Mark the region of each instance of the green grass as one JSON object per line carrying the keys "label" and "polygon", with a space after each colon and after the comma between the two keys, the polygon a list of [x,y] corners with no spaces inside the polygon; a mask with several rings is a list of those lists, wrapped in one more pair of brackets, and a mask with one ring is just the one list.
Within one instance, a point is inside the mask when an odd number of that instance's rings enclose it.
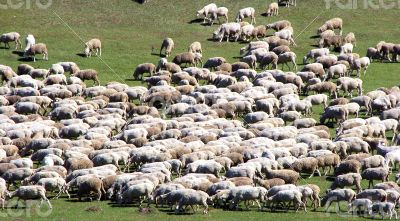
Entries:
{"label": "green grass", "polygon": [[[205,58],[223,55],[230,63],[238,60],[239,50],[245,44],[230,42],[217,43],[208,40],[218,25],[211,27],[189,22],[196,19],[194,12],[211,1],[201,0],[192,1],[188,0],[151,0],[149,4],[142,5],[130,0],[64,0],[55,2],[46,10],[38,9],[33,3],[31,9],[9,9],[0,11],[1,32],[17,31],[24,37],[29,33],[35,34],[37,42],[47,43],[50,61],[39,61],[30,64],[38,68],[47,68],[53,63],[61,61],[75,61],[82,69],[91,68],[98,70],[102,84],[111,81],[118,81],[133,85],[141,85],[141,82],[131,80],[133,70],[138,64],[146,62],[158,63],[159,57],[151,54],[153,46],[157,54],[163,38],[170,37],[174,39],[176,47],[172,55],[186,51],[189,44],[195,40],[202,43]],[[257,10],[257,24],[265,24],[284,19],[290,20],[295,30],[297,47],[291,47],[298,56],[297,63],[301,63],[303,55],[316,44],[316,39],[311,38],[315,33],[317,28],[326,20],[333,17],[341,17],[344,21],[344,33],[355,32],[357,39],[357,46],[354,51],[364,56],[367,48],[382,40],[398,43],[399,30],[393,19],[398,17],[398,8],[387,10],[358,9],[353,10],[333,8],[327,11],[324,0],[300,0],[296,8],[280,8],[280,15],[276,17],[263,17],[259,15],[266,9],[266,1],[249,0],[245,1],[231,0],[215,0],[216,5],[229,7],[231,22],[239,8],[251,6]],[[42,218],[34,214],[29,217],[22,215],[23,220],[113,220],[185,220],[189,219],[198,220],[293,220],[348,220],[357,219],[319,212],[279,213],[259,212],[254,208],[250,211],[233,212],[212,209],[208,215],[197,214],[190,216],[184,215],[176,216],[155,209],[149,214],[139,213],[137,207],[115,207],[108,202],[78,202],[61,199],[52,201],[54,208],[50,216]],[[365,92],[383,86],[387,87],[398,85],[398,64],[386,63],[373,63],[369,68],[366,77],[362,76]],[[101,59],[96,57],[84,58],[78,55],[83,52],[83,42],[92,38],[101,38],[103,45],[103,55]],[[19,61],[20,57],[11,50],[0,49],[0,63],[15,68],[24,61]],[[323,176],[301,181],[318,184],[324,190],[330,185]],[[84,209],[95,205],[103,210],[97,212],[88,212]],[[322,109],[316,108],[316,119]],[[1,216],[8,220],[14,220],[9,216]],[[0,0],[0,4],[7,1]]]}

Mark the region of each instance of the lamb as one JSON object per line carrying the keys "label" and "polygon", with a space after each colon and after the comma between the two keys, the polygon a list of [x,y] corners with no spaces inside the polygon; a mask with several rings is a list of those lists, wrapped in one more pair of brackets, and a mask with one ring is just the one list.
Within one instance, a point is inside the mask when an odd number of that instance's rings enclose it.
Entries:
{"label": "lamb", "polygon": [[332,18],[324,23],[324,25],[323,25],[318,29],[317,34],[320,34],[327,30],[333,30],[338,29],[340,30],[340,34],[338,35],[342,35],[343,24],[343,20],[340,18]]}
{"label": "lamb", "polygon": [[42,205],[43,201],[46,201],[50,209],[52,208],[52,206],[50,202],[47,198],[46,195],[46,191],[44,187],[43,186],[39,186],[36,185],[32,186],[22,186],[17,189],[13,192],[10,193],[8,197],[11,198],[17,197],[18,198],[16,206],[18,207],[18,203],[20,199],[24,200],[25,202],[25,205],[27,205],[27,203],[26,201],[29,200],[40,199],[41,201],[40,205]]}
{"label": "lamb", "polygon": [[20,39],[19,41],[20,35],[20,34],[16,32],[9,32],[11,33],[6,33],[1,35],[0,38],[0,43],[4,43],[6,49],[8,44],[8,48],[10,48],[9,42],[15,42],[16,45],[15,50],[17,50],[19,45],[20,48],[22,48],[22,45]]}
{"label": "lamb", "polygon": [[296,213],[302,205],[306,213],[306,206],[304,202],[302,202],[302,194],[299,190],[295,189],[290,189],[292,190],[284,190],[280,191],[271,197],[270,197],[266,200],[271,202],[271,204],[285,202],[289,202],[287,209],[287,211],[292,201],[295,206],[296,210]]}
{"label": "lamb", "polygon": [[303,60],[303,64],[307,64],[307,60],[311,58],[315,60],[313,61],[316,62],[317,58],[322,56],[326,56],[330,54],[329,49],[327,48],[316,48],[318,49],[313,49],[308,52],[304,57]]}
{"label": "lamb", "polygon": [[251,19],[251,24],[256,24],[255,15],[255,9],[251,7],[247,7],[247,8],[240,9],[238,13],[237,14],[235,21],[238,22],[242,22],[244,18],[250,17]]}
{"label": "lamb", "polygon": [[85,43],[85,46],[84,53],[86,57],[91,57],[92,53],[92,51],[96,50],[95,54],[99,56],[101,56],[101,51],[102,45],[100,40],[95,38],[96,39],[92,39]]}
{"label": "lamb", "polygon": [[286,52],[284,53],[279,55],[278,58],[277,64],[282,64],[282,70],[285,63],[289,69],[290,71],[290,66],[286,63],[291,62],[292,62],[294,70],[297,71],[296,56],[297,55],[293,52]]}
{"label": "lamb", "polygon": [[136,68],[133,74],[134,79],[137,80],[142,80],[143,78],[143,74],[145,73],[149,73],[151,77],[152,76],[155,74],[156,70],[156,68],[154,64],[150,63],[142,63],[144,64],[139,64]]}
{"label": "lamb", "polygon": [[171,38],[165,38],[162,43],[160,51],[160,58],[162,55],[162,50],[165,49],[165,57],[169,57],[171,53],[174,48],[175,47],[174,42]]}
{"label": "lamb", "polygon": [[282,21],[278,21],[274,23],[268,24],[266,26],[267,29],[274,29],[275,31],[279,31],[288,27],[291,27],[291,23],[289,21],[285,20],[280,20]]}
{"label": "lamb", "polygon": [[372,185],[373,187],[373,180],[382,180],[382,182],[384,182],[388,181],[389,171],[389,169],[384,167],[379,167],[375,168],[368,168],[364,170],[361,174],[362,178],[368,180],[369,180],[369,189]]}
{"label": "lamb", "polygon": [[274,2],[270,4],[269,5],[267,9],[266,14],[268,16],[277,16],[279,13],[279,6],[276,2]]}
{"label": "lamb", "polygon": [[212,15],[216,13],[218,9],[217,5],[213,3],[212,3],[210,4],[209,4],[205,6],[201,9],[197,11],[197,17],[201,16],[200,15],[204,16],[203,24],[204,23],[206,22],[206,19],[208,19],[208,15]]}
{"label": "lamb", "polygon": [[172,62],[178,65],[185,64],[189,64],[197,67],[197,65],[199,62],[202,67],[202,55],[199,53],[183,52],[185,53],[183,53],[176,55]]}
{"label": "lamb", "polygon": [[29,35],[25,38],[25,43],[26,47],[25,47],[24,51],[27,51],[30,47],[36,43],[35,37],[31,34],[27,34]]}
{"label": "lamb", "polygon": [[98,74],[96,70],[92,69],[87,69],[85,70],[80,70],[74,74],[72,75],[75,77],[77,77],[84,81],[85,80],[93,80],[94,84],[96,84],[100,86],[100,82],[98,78]]}
{"label": "lamb", "polygon": [[350,203],[355,199],[356,193],[351,189],[338,189],[328,192],[327,194],[321,201],[321,205],[326,207],[325,211],[328,211],[329,208],[332,203],[333,202],[337,202],[337,208],[341,209],[340,208],[339,202],[342,201],[346,201],[349,203]]}
{"label": "lamb", "polygon": [[373,211],[372,216],[372,218],[373,220],[376,215],[375,211],[380,214],[382,219],[384,218],[385,214],[387,214],[389,215],[389,219],[391,219],[394,213],[395,219],[397,219],[397,215],[396,208],[395,204],[390,202],[377,202],[373,204],[371,210]]}
{"label": "lamb", "polygon": [[353,53],[353,44],[349,43],[346,43],[342,45],[340,49],[340,54],[346,54],[351,53],[349,54]]}
{"label": "lamb", "polygon": [[363,207],[364,211],[368,213],[367,214],[371,215],[372,213],[372,209],[371,211],[372,205],[372,201],[369,199],[355,199],[354,201],[348,204],[348,213],[360,212],[360,208]]}
{"label": "lamb", "polygon": [[331,185],[330,189],[343,188],[347,186],[351,186],[355,185],[357,190],[357,193],[361,191],[362,190],[361,185],[361,180],[362,178],[360,174],[356,173],[348,173],[346,174],[337,176],[334,181]]}
{"label": "lamb", "polygon": [[318,160],[312,157],[305,157],[307,158],[302,158],[295,161],[291,166],[292,169],[300,174],[302,173],[300,172],[307,172],[311,173],[311,174],[309,178],[311,178],[314,174],[316,171],[320,177],[321,175],[321,174],[318,168]]}
{"label": "lamb", "polygon": [[24,57],[33,56],[34,63],[36,60],[35,55],[38,54],[43,54],[43,58],[44,60],[48,60],[48,50],[46,45],[42,43],[38,43],[38,44],[33,45],[24,53]]}

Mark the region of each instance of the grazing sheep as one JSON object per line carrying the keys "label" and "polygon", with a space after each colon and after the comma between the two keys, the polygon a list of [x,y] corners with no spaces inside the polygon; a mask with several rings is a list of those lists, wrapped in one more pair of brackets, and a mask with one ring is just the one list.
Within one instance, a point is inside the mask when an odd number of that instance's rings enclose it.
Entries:
{"label": "grazing sheep", "polygon": [[339,35],[342,35],[343,24],[343,20],[340,18],[332,18],[324,23],[324,25],[323,25],[318,29],[317,34],[320,34],[327,30],[332,30],[339,29],[340,31]]}
{"label": "grazing sheep", "polygon": [[218,40],[219,42],[223,42],[222,41],[225,36],[227,41],[228,42],[231,36],[235,38],[235,42],[239,39],[241,32],[241,27],[239,23],[224,23],[226,24],[222,24],[214,33],[213,31],[213,39]]}
{"label": "grazing sheep", "polygon": [[191,43],[188,49],[188,52],[194,53],[198,53],[202,54],[203,53],[202,50],[201,43],[197,41],[192,43]]}
{"label": "grazing sheep", "polygon": [[27,64],[20,64],[19,66],[18,64],[17,71],[17,75],[27,75],[33,70],[35,69],[31,66]]}
{"label": "grazing sheep", "polygon": [[169,57],[171,53],[174,48],[175,47],[174,42],[171,38],[165,38],[162,43],[160,51],[160,58],[162,55],[162,50],[165,49],[165,57]]}
{"label": "grazing sheep", "polygon": [[48,60],[48,50],[46,45],[42,43],[38,43],[38,44],[33,45],[24,53],[24,57],[33,56],[34,63],[36,60],[35,55],[38,54],[43,54],[43,58],[44,60]]}
{"label": "grazing sheep", "polygon": [[251,24],[256,24],[255,15],[255,9],[251,7],[247,7],[247,8],[240,9],[238,13],[237,14],[235,21],[238,22],[242,22],[244,18],[250,17],[251,19]]}
{"label": "grazing sheep", "polygon": [[319,42],[319,47],[322,48],[331,48],[329,47],[334,46],[334,48],[339,48],[343,45],[343,41],[344,41],[342,36],[338,36],[334,35],[336,36],[328,36],[324,38],[321,38]]}
{"label": "grazing sheep", "polygon": [[156,68],[154,64],[150,63],[142,63],[144,64],[139,64],[136,68],[133,74],[134,79],[137,80],[142,80],[143,78],[143,74],[145,73],[149,73],[151,77],[152,76],[155,74],[156,70]]}
{"label": "grazing sheep", "polygon": [[220,17],[224,17],[225,19],[224,23],[227,23],[228,21],[228,15],[229,11],[228,8],[224,7],[218,7],[216,12],[211,15],[211,21],[210,19],[211,24],[209,25],[213,25],[213,21],[214,23],[215,19],[218,19],[219,23],[220,24],[221,24]]}
{"label": "grazing sheep", "polygon": [[102,45],[100,40],[95,38],[96,39],[92,39],[85,43],[85,46],[84,53],[86,57],[91,57],[93,51],[96,50],[95,54],[99,56],[101,56],[101,51]]}
{"label": "grazing sheep", "polygon": [[282,70],[285,63],[289,69],[290,71],[290,66],[288,64],[290,61],[293,65],[293,69],[296,71],[297,71],[296,56],[297,55],[293,52],[286,52],[284,53],[279,55],[278,58],[277,64],[282,64]]}
{"label": "grazing sheep", "polygon": [[22,46],[21,42],[19,38],[20,38],[20,34],[16,32],[9,32],[11,33],[6,33],[1,35],[0,38],[0,43],[4,43],[5,47],[6,48],[10,48],[9,42],[15,42],[16,45],[15,50],[17,50],[19,45],[20,48],[22,48]]}
{"label": "grazing sheep", "polygon": [[353,215],[355,211],[356,213],[361,212],[360,209],[361,208],[363,208],[364,212],[365,212],[370,215],[372,214],[372,201],[369,199],[355,199],[354,201],[348,204],[348,213],[350,213],[350,211]]}
{"label": "grazing sheep", "polygon": [[379,51],[375,48],[373,47],[369,47],[367,50],[366,57],[368,57],[372,63],[373,60],[380,60],[381,56]]}
{"label": "grazing sheep", "polygon": [[353,53],[353,44],[351,43],[346,43],[342,45],[340,49],[340,54],[346,54],[351,53],[349,54]]}
{"label": "grazing sheep", "polygon": [[46,195],[46,191],[44,187],[42,186],[21,186],[13,192],[10,193],[8,197],[11,198],[17,197],[18,198],[17,202],[16,207],[18,207],[18,203],[20,199],[24,200],[25,201],[25,205],[27,205],[27,200],[29,200],[40,199],[41,201],[40,205],[42,205],[43,201],[46,201],[50,209],[52,208],[52,206],[50,202],[47,198]]}
{"label": "grazing sheep", "polygon": [[343,92],[343,98],[346,94],[351,97],[352,97],[352,91],[355,89],[357,89],[358,93],[358,97],[362,95],[363,87],[362,89],[363,83],[364,82],[360,79],[355,79],[348,77],[340,77],[337,81],[337,91],[342,90]]}
{"label": "grazing sheep", "polygon": [[385,214],[389,214],[389,218],[390,220],[393,216],[394,214],[396,221],[397,219],[397,215],[396,208],[395,204],[394,204],[390,202],[377,202],[373,204],[371,210],[373,211],[372,214],[372,218],[373,220],[378,212],[380,214],[382,219],[384,218]]}
{"label": "grazing sheep", "polygon": [[345,36],[344,41],[346,43],[350,43],[354,45],[355,48],[356,46],[356,40],[355,36],[353,32],[350,32]]}
{"label": "grazing sheep", "polygon": [[389,171],[389,169],[384,167],[379,167],[375,168],[368,168],[364,170],[361,174],[362,178],[368,180],[369,182],[369,189],[372,185],[373,187],[373,180],[382,180],[382,182],[384,182],[388,181]]}
{"label": "grazing sheep", "polygon": [[280,20],[282,21],[278,21],[274,23],[268,24],[266,26],[267,29],[274,29],[275,31],[279,31],[288,27],[291,27],[291,23],[289,21],[285,20]]}
{"label": "grazing sheep", "polygon": [[269,5],[267,9],[266,14],[268,16],[277,16],[279,13],[279,6],[276,2],[274,2],[270,4]]}
{"label": "grazing sheep", "polygon": [[175,56],[172,62],[178,65],[184,64],[188,64],[196,67],[199,62],[202,67],[202,58],[201,54],[197,53],[188,52],[184,52],[184,53],[179,54]]}
{"label": "grazing sheep", "polygon": [[321,206],[325,206],[325,211],[328,211],[329,208],[332,203],[333,202],[337,202],[337,208],[341,209],[340,208],[339,202],[342,201],[347,201],[345,202],[350,203],[355,199],[356,193],[351,189],[338,189],[328,192],[327,194],[321,201]]}
{"label": "grazing sheep", "polygon": [[210,4],[209,4],[205,6],[201,9],[197,11],[197,15],[196,15],[197,17],[204,16],[203,25],[206,21],[206,19],[209,19],[208,16],[211,15],[215,14],[217,12],[218,8],[216,4],[212,3]]}
{"label": "grazing sheep", "polygon": [[359,161],[355,160],[345,160],[347,161],[342,161],[335,169],[334,174],[335,176],[348,173],[357,173],[359,172],[361,168],[361,164]]}
{"label": "grazing sheep", "polygon": [[355,185],[357,190],[357,193],[361,191],[362,190],[361,185],[361,180],[362,178],[360,174],[356,173],[348,173],[342,175],[336,176],[334,181],[331,185],[330,189],[332,189],[343,188],[347,186],[351,186]]}
{"label": "grazing sheep", "polygon": [[370,200],[373,201],[379,201],[383,202],[387,200],[387,192],[386,194],[385,190],[379,189],[366,189],[356,195],[356,198],[359,199],[365,198]]}
{"label": "grazing sheep", "polygon": [[326,56],[330,54],[329,49],[327,48],[318,48],[316,49],[312,49],[304,56],[303,60],[303,64],[307,64],[307,60],[311,58],[315,60],[313,61],[316,62],[317,58],[322,56]]}
{"label": "grazing sheep", "polygon": [[295,189],[291,189],[289,190],[284,190],[280,191],[271,197],[268,198],[267,201],[272,203],[270,204],[272,208],[276,208],[272,205],[274,204],[289,202],[289,203],[287,206],[287,211],[292,201],[294,205],[296,210],[296,213],[302,205],[306,213],[306,206],[304,202],[302,202],[302,194],[299,190]]}
{"label": "grazing sheep", "polygon": [[96,70],[92,69],[87,69],[85,70],[80,70],[74,74],[72,75],[75,77],[77,77],[84,81],[85,80],[93,80],[94,84],[96,84],[100,86],[100,82],[98,78],[98,74]]}
{"label": "grazing sheep", "polygon": [[355,69],[357,72],[357,77],[360,77],[361,75],[361,69],[364,69],[364,77],[365,75],[367,70],[371,62],[369,58],[367,57],[364,57],[353,60],[353,61],[351,65],[351,71],[350,75]]}
{"label": "grazing sheep", "polygon": [[282,170],[267,170],[266,173],[266,178],[271,179],[275,178],[279,178],[285,181],[286,184],[295,184],[300,178],[300,174],[292,170],[288,170],[284,169]]}
{"label": "grazing sheep", "polygon": [[320,177],[321,175],[321,174],[318,168],[318,160],[312,157],[305,157],[307,158],[302,158],[295,161],[291,166],[292,169],[300,174],[302,172],[308,172],[310,173],[310,177],[309,178],[313,177],[314,173],[317,172]]}

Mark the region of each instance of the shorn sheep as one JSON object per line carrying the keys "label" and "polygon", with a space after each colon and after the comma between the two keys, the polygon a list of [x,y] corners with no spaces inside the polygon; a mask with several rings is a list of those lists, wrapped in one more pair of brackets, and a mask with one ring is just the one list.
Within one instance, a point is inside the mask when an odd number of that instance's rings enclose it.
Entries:
{"label": "shorn sheep", "polygon": [[97,56],[101,56],[101,51],[102,45],[100,40],[95,38],[96,39],[92,39],[85,43],[85,46],[84,53],[86,57],[91,57],[93,51],[95,50],[96,57]]}
{"label": "shorn sheep", "polygon": [[165,49],[165,57],[169,57],[170,56],[172,51],[174,48],[174,41],[170,38],[165,38],[162,43],[160,51],[160,57],[162,57],[162,50]]}
{"label": "shorn sheep", "polygon": [[251,19],[251,24],[256,24],[255,15],[255,9],[251,7],[247,7],[247,8],[240,9],[238,13],[237,14],[235,21],[238,22],[242,22],[244,18],[250,17]]}
{"label": "shorn sheep", "polygon": [[5,48],[10,48],[9,42],[15,42],[16,46],[15,49],[17,50],[19,45],[20,48],[22,48],[22,45],[20,39],[20,34],[16,32],[9,32],[11,33],[6,33],[1,35],[0,38],[0,44],[4,42]]}
{"label": "shorn sheep", "polygon": [[36,62],[35,54],[43,54],[43,58],[44,60],[48,60],[48,50],[46,45],[42,43],[38,43],[38,44],[33,45],[24,53],[24,57],[28,57],[32,56],[33,57],[33,61]]}

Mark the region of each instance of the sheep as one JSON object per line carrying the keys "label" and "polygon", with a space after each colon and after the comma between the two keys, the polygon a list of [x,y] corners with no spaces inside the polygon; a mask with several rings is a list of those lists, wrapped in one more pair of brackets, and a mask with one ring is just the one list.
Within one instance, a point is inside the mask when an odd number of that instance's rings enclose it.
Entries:
{"label": "sheep", "polygon": [[351,43],[346,43],[342,45],[340,49],[340,54],[346,54],[351,53],[349,54],[353,53],[353,44]]}
{"label": "sheep", "polygon": [[20,199],[24,200],[25,201],[25,205],[27,205],[27,200],[29,200],[40,199],[41,201],[40,205],[42,205],[43,201],[46,201],[51,210],[52,206],[50,202],[47,198],[46,195],[46,191],[44,187],[35,185],[33,186],[22,186],[10,193],[8,197],[11,198],[17,197],[18,199],[16,205],[16,207],[18,207],[18,203]]}
{"label": "sheep", "polygon": [[43,58],[44,60],[48,60],[48,50],[46,45],[42,43],[37,43],[39,44],[32,45],[28,50],[24,52],[24,57],[32,56],[35,63],[36,61],[35,55],[38,54],[43,54]]}
{"label": "sheep", "polygon": [[386,190],[378,189],[367,189],[362,191],[356,195],[356,198],[359,199],[365,198],[370,200],[373,201],[379,201],[383,202],[387,200],[387,193],[384,191]]}
{"label": "sheep", "polygon": [[290,68],[288,64],[286,63],[291,62],[292,62],[294,70],[297,71],[296,56],[297,55],[293,52],[286,52],[284,53],[279,55],[278,58],[277,64],[282,64],[282,70],[285,63],[289,69],[290,71]]}
{"label": "sheep", "polygon": [[264,70],[269,69],[270,64],[272,64],[272,69],[276,69],[277,68],[277,64],[279,57],[273,52],[267,52],[259,62],[260,64],[260,68]]}
{"label": "sheep", "polygon": [[267,9],[266,14],[268,16],[277,16],[279,13],[279,7],[277,3],[274,2],[270,4],[269,5]]}
{"label": "sheep", "polygon": [[389,172],[388,168],[382,167],[378,167],[376,168],[368,168],[364,170],[361,174],[362,178],[368,180],[369,180],[369,187],[372,186],[373,186],[373,180],[382,180],[382,182],[388,181]]}
{"label": "sheep", "polygon": [[152,76],[156,73],[156,68],[154,64],[150,63],[142,63],[144,64],[139,64],[136,68],[133,74],[133,76],[135,80],[139,80],[143,79],[143,74],[145,73],[149,73],[151,77]]}
{"label": "sheep", "polygon": [[178,65],[185,64],[189,64],[194,66],[198,66],[197,65],[199,62],[202,67],[202,58],[201,54],[197,53],[186,52],[179,54],[175,56],[172,62]]}
{"label": "sheep", "polygon": [[209,58],[204,64],[203,68],[207,68],[212,70],[213,69],[225,63],[226,63],[226,59],[222,57],[211,57],[213,58]]}
{"label": "sheep", "polygon": [[206,21],[207,18],[208,20],[208,15],[212,15],[216,13],[218,9],[217,5],[213,3],[212,3],[210,4],[209,4],[205,6],[201,9],[197,11],[197,17],[201,16],[200,15],[204,16],[203,25]]}
{"label": "sheep", "polygon": [[18,64],[17,71],[17,75],[26,75],[28,74],[33,70],[35,69],[31,66],[27,64],[20,64],[19,66]]}
{"label": "sheep", "polygon": [[359,161],[355,160],[345,160],[347,161],[343,161],[336,167],[334,172],[335,176],[348,173],[357,173],[359,172],[361,167],[361,163]]}
{"label": "sheep", "polygon": [[227,42],[229,41],[230,37],[231,36],[235,37],[235,42],[239,39],[241,32],[241,27],[239,23],[224,23],[226,24],[222,24],[214,33],[213,31],[213,39],[215,40],[219,40],[217,41],[222,42],[223,38],[226,37]]}
{"label": "sheep", "polygon": [[174,42],[171,38],[165,38],[162,43],[160,51],[160,57],[162,57],[162,50],[165,49],[165,57],[169,57],[171,53],[174,48],[175,47]]}
{"label": "sheep", "polygon": [[337,90],[343,90],[343,96],[347,94],[348,95],[351,97],[352,97],[352,91],[355,89],[359,90],[358,91],[358,96],[361,96],[362,94],[363,89],[362,87],[363,83],[361,79],[355,79],[348,77],[340,77],[337,81]]}
{"label": "sheep", "polygon": [[74,74],[72,75],[75,77],[77,77],[84,81],[85,80],[93,80],[94,84],[96,84],[100,86],[100,82],[98,78],[98,74],[96,70],[92,69],[87,69],[85,70],[80,70]]}
{"label": "sheep", "polygon": [[255,55],[248,55],[246,56],[240,59],[242,60],[239,61],[247,63],[250,67],[252,69],[256,69],[257,63],[256,64],[257,60],[257,59]]}
{"label": "sheep", "polygon": [[191,43],[188,49],[188,52],[194,53],[198,53],[202,54],[203,53],[202,50],[201,43],[197,41],[192,43]]}
{"label": "sheep", "polygon": [[267,29],[274,29],[275,31],[279,31],[288,27],[291,27],[291,23],[289,21],[285,20],[280,20],[282,21],[278,21],[274,23],[268,24],[266,26]]}
{"label": "sheep", "polygon": [[320,34],[327,30],[332,30],[339,29],[340,32],[339,35],[342,35],[343,27],[343,20],[340,18],[333,18],[327,21],[318,29],[317,34]]}
{"label": "sheep", "polygon": [[361,69],[364,69],[364,77],[365,75],[367,70],[371,62],[369,58],[367,57],[363,57],[354,60],[351,66],[351,71],[350,75],[355,69],[357,72],[357,76],[360,77],[361,75]]}
{"label": "sheep", "polygon": [[210,20],[211,24],[209,25],[213,25],[214,20],[218,18],[219,24],[221,24],[220,17],[224,17],[225,19],[224,23],[227,23],[228,21],[228,14],[229,10],[225,7],[218,7],[216,13],[215,11],[212,15],[211,13],[211,18]]}
{"label": "sheep", "polygon": [[336,176],[334,181],[331,185],[330,189],[343,188],[346,186],[351,186],[355,185],[357,190],[357,193],[361,191],[362,190],[361,185],[361,180],[362,178],[360,174],[356,173],[349,173],[337,176]]}
{"label": "sheep", "polygon": [[355,48],[356,46],[356,38],[353,32],[350,32],[345,36],[344,41],[346,43],[350,43],[354,45]]}
{"label": "sheep", "polygon": [[372,213],[372,209],[371,211],[372,205],[372,201],[368,199],[355,199],[354,201],[348,204],[348,213],[350,213],[354,214],[354,212],[360,212],[360,208],[363,207],[364,211],[368,214],[371,215]]}
{"label": "sheep", "polygon": [[64,188],[64,187],[66,184],[65,180],[63,178],[59,177],[55,177],[53,178],[41,178],[36,184],[36,185],[43,186],[46,190],[47,191],[53,191],[58,190],[58,192],[56,196],[55,195],[55,199],[58,199],[61,194],[63,193],[67,194],[68,198],[70,198],[69,192],[65,189]]}
{"label": "sheep", "polygon": [[362,159],[361,163],[362,167],[363,170],[369,168],[381,167],[385,166],[385,158],[379,155],[374,155],[376,156],[373,156]]}
{"label": "sheep", "polygon": [[346,201],[349,203],[350,203],[355,199],[356,193],[351,189],[338,189],[328,192],[327,194],[321,201],[321,205],[326,207],[325,211],[328,211],[329,208],[332,203],[333,202],[337,202],[337,206],[340,210],[339,202],[342,201]]}
{"label": "sheep", "polygon": [[369,47],[367,50],[366,57],[368,57],[372,63],[373,60],[380,60],[381,56],[379,51],[375,48],[373,47]]}
{"label": "sheep", "polygon": [[296,44],[293,37],[293,32],[291,30],[287,29],[283,29],[279,31],[274,33],[274,36],[276,36],[282,39],[286,39],[285,40],[289,41],[289,43],[294,45],[295,47],[296,45]]}
{"label": "sheep", "polygon": [[299,129],[302,128],[309,128],[315,126],[316,124],[317,123],[315,119],[311,118],[305,118],[301,119],[296,119],[293,123],[294,126]]}
{"label": "sheep", "polygon": [[328,70],[325,78],[324,81],[326,81],[332,78],[336,75],[340,77],[344,77],[346,75],[347,71],[347,67],[343,64],[337,64],[328,68]]}
{"label": "sheep", "polygon": [[290,52],[291,51],[289,47],[285,45],[281,45],[283,46],[274,47],[276,48],[272,49],[272,53],[273,52],[278,55],[282,54],[286,52]]}
{"label": "sheep", "polygon": [[0,43],[4,43],[4,44],[7,49],[7,44],[9,49],[10,47],[9,42],[15,42],[16,45],[15,50],[17,50],[19,45],[20,48],[22,48],[22,45],[20,39],[19,41],[20,35],[20,34],[16,32],[9,32],[11,33],[6,33],[1,35],[0,38]]}
{"label": "sheep", "polygon": [[307,172],[311,173],[311,174],[309,178],[311,178],[314,174],[316,171],[320,177],[321,175],[321,174],[318,168],[318,160],[312,157],[305,157],[307,158],[302,158],[295,161],[291,166],[292,169],[300,174],[302,172]]}
{"label": "sheep", "polygon": [[244,18],[249,17],[251,18],[251,24],[256,24],[255,13],[255,9],[251,7],[247,7],[247,8],[240,9],[238,13],[237,14],[235,21],[238,22],[242,22]]}
{"label": "sheep", "polygon": [[325,74],[325,71],[323,65],[319,63],[313,63],[305,65],[301,71],[302,72],[312,72],[317,76],[322,79]]}
{"label": "sheep", "polygon": [[295,189],[290,189],[292,190],[284,190],[280,191],[271,197],[270,196],[267,200],[267,202],[271,202],[271,208],[275,208],[273,206],[274,203],[289,202],[287,209],[287,211],[289,207],[291,202],[293,202],[297,212],[302,205],[306,213],[306,206],[304,202],[302,202],[302,194],[299,190]]}
{"label": "sheep", "polygon": [[100,40],[95,38],[96,39],[92,39],[85,43],[85,46],[84,53],[86,57],[91,57],[93,49],[94,50],[96,50],[95,54],[97,55],[95,56],[101,56],[101,51],[102,45]]}
{"label": "sheep", "polygon": [[27,51],[30,47],[31,46],[35,44],[36,42],[35,38],[32,34],[28,34],[28,35],[25,39],[25,43],[26,47],[25,47],[24,51]]}
{"label": "sheep", "polygon": [[390,202],[377,202],[373,204],[371,210],[373,211],[372,214],[372,218],[374,219],[376,215],[375,211],[380,214],[382,219],[384,218],[385,214],[387,214],[389,215],[389,219],[391,219],[394,213],[395,219],[397,219],[397,213],[395,208],[395,204],[394,204]]}
{"label": "sheep", "polygon": [[121,192],[117,194],[117,200],[118,204],[123,204],[131,202],[136,198],[139,198],[139,207],[141,207],[143,202],[143,201],[147,199],[149,205],[150,203],[151,193],[152,193],[154,189],[154,185],[152,183],[144,182],[140,182],[142,183],[133,184],[129,186],[124,190]]}
{"label": "sheep", "polygon": [[329,47],[334,46],[334,48],[338,48],[342,46],[343,44],[343,38],[342,36],[338,36],[334,35],[336,36],[328,36],[324,38],[321,38],[318,44],[320,48],[325,48],[323,47],[331,48]]}
{"label": "sheep", "polygon": [[46,78],[49,72],[47,69],[34,69],[32,70],[28,73],[32,78]]}
{"label": "sheep", "polygon": [[[180,193],[179,196],[176,201],[177,204],[175,212],[176,213],[183,209],[183,206],[187,206],[189,205],[193,210],[195,212],[193,205],[203,205],[204,207],[203,213],[206,214],[208,213],[208,208],[207,201],[211,199],[210,198],[208,194],[202,191],[197,190],[199,191],[189,189],[185,189],[181,190],[176,190],[171,192],[165,195],[173,195],[177,193],[176,192]],[[162,194],[161,198],[165,197],[166,196]]]}
{"label": "sheep", "polygon": [[316,62],[317,58],[322,56],[326,56],[330,54],[329,49],[327,48],[316,48],[318,49],[313,49],[308,52],[304,57],[303,60],[303,64],[307,64],[307,60],[311,58],[315,60],[313,61]]}
{"label": "sheep", "polygon": [[300,178],[300,174],[292,170],[288,170],[284,169],[282,170],[267,170],[266,173],[266,178],[271,179],[275,178],[279,178],[284,180],[286,184],[295,184]]}
{"label": "sheep", "polygon": [[252,39],[256,38],[258,40],[260,39],[257,37],[264,37],[267,35],[266,31],[267,33],[266,27],[264,25],[260,25],[255,27],[254,27],[250,35]]}

